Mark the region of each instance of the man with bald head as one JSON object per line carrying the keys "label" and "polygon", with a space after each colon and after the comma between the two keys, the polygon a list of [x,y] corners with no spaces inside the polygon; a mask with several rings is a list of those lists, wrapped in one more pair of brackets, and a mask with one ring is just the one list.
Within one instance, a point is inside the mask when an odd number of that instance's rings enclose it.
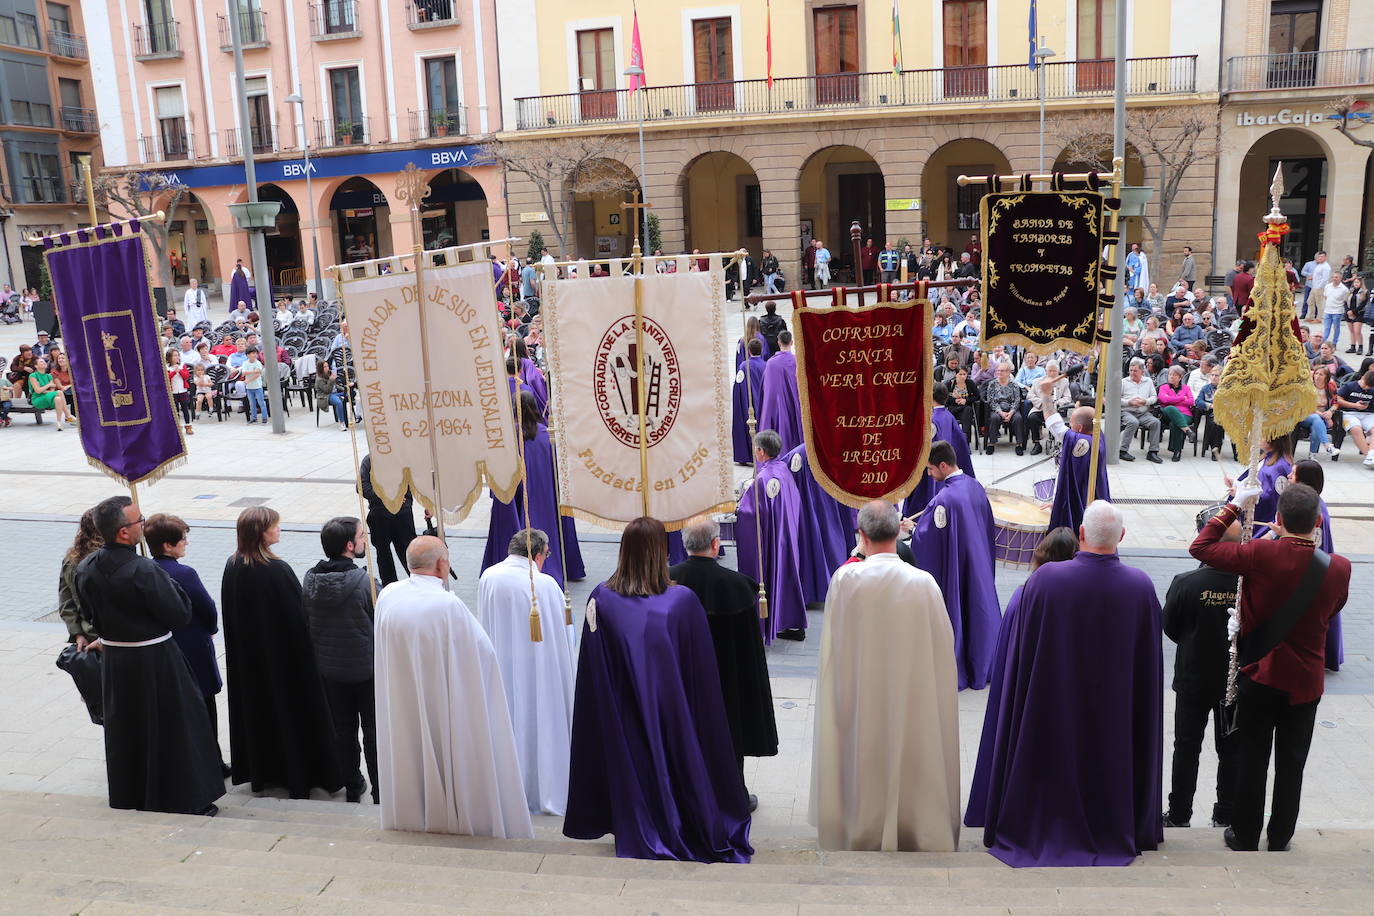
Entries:
{"label": "man with bald head", "polygon": [[959,770],[958,681],[955,658],[955,635],[939,588],[931,575],[900,560],[895,552],[901,519],[893,504],[873,500],[858,513],[858,539],[865,561],[842,566],[832,578],[826,599],[815,712],[810,821],[818,827],[821,849],[904,851],[954,851],[959,845]]}
{"label": "man with bald head", "polygon": [[532,837],[532,828],[509,709],[495,651],[480,623],[458,597],[445,590],[449,567],[447,545],[437,537],[419,536],[406,549],[409,578],[388,585],[377,599],[375,636],[376,704],[382,828],[496,837]]}
{"label": "man with bald head", "polygon": [[1073,559],[1041,565],[1024,584],[1015,625],[1008,638],[996,732],[983,738],[994,741],[986,805],[984,843],[996,857],[1012,866],[1127,865],[1162,841],[1162,669],[1161,608],[1148,575],[1121,562],[1116,550],[1125,533],[1120,511],[1099,499],[1086,508],[1079,531],[1079,552]]}
{"label": "man with bald head", "polygon": [[[1047,531],[1063,526],[1078,531],[1088,499],[1088,485],[1091,457],[1092,435],[1095,413],[1092,407],[1080,406],[1071,411],[1068,426],[1055,406],[1048,377],[1038,382],[1045,425],[1053,439],[1060,443],[1059,469]],[[1107,471],[1105,435],[1098,442],[1098,459],[1094,499],[1110,500]]]}

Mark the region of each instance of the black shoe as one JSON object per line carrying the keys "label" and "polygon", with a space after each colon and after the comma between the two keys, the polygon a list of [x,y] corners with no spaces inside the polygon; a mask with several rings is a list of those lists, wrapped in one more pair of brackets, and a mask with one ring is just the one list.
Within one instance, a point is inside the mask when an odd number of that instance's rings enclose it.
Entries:
{"label": "black shoe", "polygon": [[1233,827],[1227,827],[1224,832],[1223,837],[1225,845],[1230,849],[1234,851],[1257,851],[1258,847],[1257,843],[1252,845],[1242,845],[1238,839]]}
{"label": "black shoe", "polygon": [[1197,442],[1197,436],[1196,429],[1190,426],[1186,431],[1186,437],[1189,442]]}
{"label": "black shoe", "polygon": [[1015,448],[1015,454],[1022,457],[1025,453],[1025,447],[1021,445],[1017,445]]}
{"label": "black shoe", "polygon": [[795,641],[804,641],[806,637],[806,630],[799,628],[792,628],[779,631],[777,638]]}
{"label": "black shoe", "polygon": [[1163,826],[1167,828],[1190,828],[1190,819],[1178,819],[1166,812],[1163,817]]}
{"label": "black shoe", "polygon": [[365,780],[361,780],[357,785],[346,788],[346,801],[349,803],[360,803],[361,798],[367,786]]}
{"label": "black shoe", "polygon": [[1040,455],[1043,451],[1043,447],[1038,441],[1032,444],[1030,451],[1032,455]]}
{"label": "black shoe", "polygon": [[990,455],[994,454],[995,450],[995,445],[989,443],[985,448],[985,454]]}
{"label": "black shoe", "polygon": [[1137,459],[1128,452],[1124,451],[1120,451],[1119,456],[1120,460],[1128,462],[1132,462]]}
{"label": "black shoe", "polygon": [[1216,462],[1219,460],[1219,449],[1214,449],[1209,452],[1211,461]]}
{"label": "black shoe", "polygon": [[1268,844],[1267,848],[1269,852],[1288,852],[1291,848],[1291,842],[1285,842],[1281,845],[1277,845],[1271,840]]}
{"label": "black shoe", "polygon": [[1172,462],[1177,462],[1181,461],[1182,453],[1181,451],[1176,451],[1172,453],[1171,458]]}
{"label": "black shoe", "polygon": [[1146,457],[1148,461],[1157,464],[1162,464],[1163,462],[1161,458],[1157,452],[1149,452]]}
{"label": "black shoe", "polygon": [[749,812],[752,813],[758,809],[758,796],[752,793],[748,795]]}
{"label": "black shoe", "polygon": [[196,812],[197,816],[213,817],[217,815],[219,811],[218,806],[212,803],[200,811]]}
{"label": "black shoe", "polygon": [[1353,345],[1349,347],[1344,351],[1348,354],[1354,354],[1357,352],[1357,348]]}

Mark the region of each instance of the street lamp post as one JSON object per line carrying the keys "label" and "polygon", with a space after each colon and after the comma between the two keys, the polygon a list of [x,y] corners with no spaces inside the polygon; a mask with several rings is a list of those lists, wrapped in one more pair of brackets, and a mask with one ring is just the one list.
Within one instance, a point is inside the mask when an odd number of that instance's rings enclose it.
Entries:
{"label": "street lamp post", "polygon": [[[639,78],[639,87],[635,92],[638,121],[638,138],[639,168],[641,188],[641,200],[647,201],[647,176],[645,170],[644,137],[644,120],[645,116],[643,94],[647,88],[642,79],[645,73],[642,67],[632,65],[624,71],[624,75],[632,79]],[[647,224],[636,229],[635,235],[647,241]],[[637,211],[634,216],[637,220],[642,218],[644,211]]]}
{"label": "street lamp post", "polygon": [[323,279],[319,255],[317,232],[317,206],[313,198],[312,181],[312,168],[310,162],[310,153],[307,133],[305,127],[306,121],[303,96],[299,84],[297,91],[284,99],[286,103],[300,106],[301,134],[307,197],[307,202],[311,217],[309,227],[312,247],[314,278],[314,291],[320,299],[324,300]]}
{"label": "street lamp post", "polygon": [[259,331],[263,344],[267,395],[272,431],[277,435],[285,432],[283,403],[273,317],[271,284],[266,258],[264,230],[275,226],[276,214],[281,205],[278,201],[261,202],[258,197],[252,135],[246,95],[239,3],[235,0],[226,0],[226,10],[229,21],[235,69],[235,84],[241,148],[243,154],[247,203],[230,205],[239,228],[248,230],[251,259],[256,280],[257,308],[260,316]]}
{"label": "street lamp post", "polygon": [[1045,69],[1048,59],[1056,53],[1045,45],[1043,37],[1038,41],[1034,56],[1037,60],[1038,89],[1039,103],[1039,173],[1045,174],[1045,108],[1046,78]]}

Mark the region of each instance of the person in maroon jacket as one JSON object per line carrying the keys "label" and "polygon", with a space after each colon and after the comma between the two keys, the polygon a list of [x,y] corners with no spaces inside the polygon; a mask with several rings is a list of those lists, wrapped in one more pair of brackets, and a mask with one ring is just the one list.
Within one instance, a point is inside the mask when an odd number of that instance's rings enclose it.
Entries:
{"label": "person in maroon jacket", "polygon": [[[1257,850],[1263,817],[1270,749],[1273,745],[1275,780],[1267,834],[1269,851],[1286,851],[1297,821],[1304,766],[1311,742],[1316,710],[1323,692],[1325,648],[1329,623],[1347,601],[1351,572],[1348,559],[1331,554],[1329,567],[1313,592],[1302,597],[1305,609],[1270,652],[1242,667],[1237,686],[1237,771],[1232,826],[1225,831],[1225,845],[1234,850]],[[1246,655],[1246,637],[1254,638],[1265,622],[1281,610],[1307,574],[1317,548],[1320,501],[1315,490],[1303,484],[1290,484],[1280,495],[1274,527],[1280,535],[1277,540],[1254,540],[1244,544],[1222,542],[1223,532],[1240,516],[1243,505],[1258,498],[1258,489],[1238,489],[1234,500],[1208,522],[1189,549],[1192,556],[1214,569],[1241,574],[1242,584],[1238,621],[1243,662]]]}

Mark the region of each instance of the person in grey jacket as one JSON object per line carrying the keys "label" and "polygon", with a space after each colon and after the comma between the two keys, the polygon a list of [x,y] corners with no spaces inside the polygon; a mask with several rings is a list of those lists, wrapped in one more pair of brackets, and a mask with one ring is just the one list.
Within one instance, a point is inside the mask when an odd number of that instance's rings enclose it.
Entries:
{"label": "person in grey jacket", "polygon": [[355,564],[354,559],[366,556],[365,532],[359,518],[337,516],[326,523],[321,530],[321,543],[326,557],[304,574],[303,603],[318,667],[331,710],[339,759],[345,770],[346,801],[359,802],[366,786],[359,768],[359,729],[363,736],[363,750],[371,783],[373,803],[379,803],[373,661],[374,631],[374,589],[381,585],[369,580],[368,570]]}

